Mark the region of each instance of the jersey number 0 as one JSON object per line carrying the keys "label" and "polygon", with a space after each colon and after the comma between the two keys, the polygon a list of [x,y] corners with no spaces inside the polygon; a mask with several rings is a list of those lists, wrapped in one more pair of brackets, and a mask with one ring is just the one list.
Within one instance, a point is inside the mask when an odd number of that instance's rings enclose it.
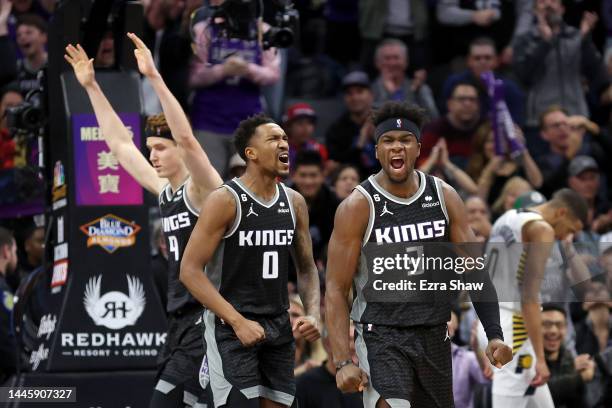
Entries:
{"label": "jersey number 0", "polygon": [[263,279],[274,279],[278,278],[278,251],[268,251],[263,253],[263,258],[262,275]]}

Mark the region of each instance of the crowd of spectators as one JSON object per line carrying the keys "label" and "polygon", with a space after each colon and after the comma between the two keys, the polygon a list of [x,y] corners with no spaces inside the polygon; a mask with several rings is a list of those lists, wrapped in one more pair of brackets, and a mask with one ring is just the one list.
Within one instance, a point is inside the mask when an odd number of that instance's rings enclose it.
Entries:
{"label": "crowd of spectators", "polygon": [[[326,247],[332,229],[335,209],[357,184],[378,170],[370,112],[387,100],[407,101],[421,107],[431,119],[423,130],[417,169],[441,177],[458,191],[465,201],[469,222],[479,240],[486,241],[495,219],[509,209],[540,202],[566,186],[582,195],[589,204],[589,224],[572,239],[593,280],[584,303],[546,303],[542,316],[547,361],[552,373],[550,388],[557,407],[612,407],[612,320],[610,316],[612,284],[612,115],[612,1],[546,0],[294,0],[301,19],[296,43],[290,49],[263,48],[257,41],[223,37],[209,19],[190,25],[189,16],[203,2],[190,0],[144,0],[143,36],[163,77],[190,117],[194,132],[217,170],[227,179],[241,174],[245,165],[233,148],[232,133],[241,119],[264,110],[277,119],[287,133],[291,149],[291,176],[285,182],[302,194],[308,203],[314,254],[324,282]],[[5,109],[22,103],[28,92],[39,87],[39,70],[46,65],[47,25],[57,2],[51,0],[0,0],[0,172],[27,164],[29,146],[8,131]],[[453,312],[452,329],[456,407],[487,406],[487,384],[494,373],[480,356],[471,336],[472,312],[467,302]],[[304,407],[361,406],[358,398],[340,395],[333,385],[334,366],[324,359],[328,344],[324,331],[322,343],[309,350],[297,340],[296,368],[299,404]],[[503,97],[523,149],[512,155],[496,154],[491,116],[495,104],[481,75],[492,70],[502,83]],[[21,274],[41,265],[42,225],[33,222],[16,224]],[[95,57],[96,67],[114,68],[115,64],[112,34],[103,38]],[[167,252],[158,231],[155,241],[155,276],[163,293],[163,263]],[[146,113],[155,113],[161,109],[146,81],[142,80]],[[299,300],[292,298],[291,316],[304,312]],[[0,258],[12,256],[11,250],[1,251],[11,240],[0,241]],[[254,22],[250,29],[267,31],[273,19],[260,26]],[[557,271],[563,276],[571,266],[562,262]],[[216,6],[225,0],[210,0]]]}

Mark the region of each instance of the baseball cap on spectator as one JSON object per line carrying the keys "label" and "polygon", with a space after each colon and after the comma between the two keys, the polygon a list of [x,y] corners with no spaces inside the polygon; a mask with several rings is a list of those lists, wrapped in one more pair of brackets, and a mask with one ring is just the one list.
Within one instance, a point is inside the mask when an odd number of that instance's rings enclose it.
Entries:
{"label": "baseball cap on spectator", "polygon": [[286,113],[283,118],[283,121],[287,124],[296,119],[301,118],[308,118],[315,122],[317,117],[316,112],[310,104],[306,103],[296,103],[288,106]]}
{"label": "baseball cap on spectator", "polygon": [[354,86],[358,86],[368,88],[370,88],[370,83],[368,75],[362,71],[353,71],[348,74],[343,78],[342,83],[342,88],[345,92],[349,87]]}
{"label": "baseball cap on spectator", "polygon": [[585,171],[589,170],[593,170],[599,172],[599,168],[595,160],[591,157],[583,155],[576,156],[570,163],[568,170],[570,176],[572,177],[576,176]]}

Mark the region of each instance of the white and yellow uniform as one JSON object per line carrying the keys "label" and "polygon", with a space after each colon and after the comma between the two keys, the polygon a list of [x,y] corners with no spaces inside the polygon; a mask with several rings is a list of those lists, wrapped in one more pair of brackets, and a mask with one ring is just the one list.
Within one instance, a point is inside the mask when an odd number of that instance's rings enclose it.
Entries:
{"label": "white and yellow uniform", "polygon": [[[521,285],[525,268],[526,254],[522,239],[522,229],[527,223],[537,220],[542,220],[542,216],[535,212],[514,209],[508,211],[494,223],[487,246],[487,260],[490,266],[489,273],[498,295],[500,308],[500,322],[504,335],[505,342],[511,345],[513,353],[513,359],[501,369],[494,369],[492,390],[493,398],[493,408],[555,408],[547,384],[536,388],[531,394],[530,384],[536,374],[535,365],[535,353],[531,344],[521,312]],[[484,350],[487,344],[485,332],[480,323],[479,328],[479,346]]]}

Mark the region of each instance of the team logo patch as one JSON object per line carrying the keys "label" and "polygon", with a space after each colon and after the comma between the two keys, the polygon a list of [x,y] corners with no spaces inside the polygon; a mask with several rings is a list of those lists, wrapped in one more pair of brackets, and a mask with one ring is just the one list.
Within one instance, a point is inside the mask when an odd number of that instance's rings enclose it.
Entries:
{"label": "team logo patch", "polygon": [[87,243],[87,247],[98,245],[111,254],[120,247],[128,247],[134,245],[136,240],[136,234],[140,231],[141,227],[134,222],[128,221],[112,214],[108,214],[81,226],[80,229],[84,234],[88,236]]}
{"label": "team logo patch", "polygon": [[126,275],[128,286],[128,294],[117,291],[106,292],[103,296],[101,293],[101,283],[102,275],[91,277],[87,283],[83,301],[85,309],[88,314],[97,326],[103,326],[115,330],[134,325],[143,312],[145,307],[146,301],[143,285],[139,279],[130,275]]}
{"label": "team logo patch", "polygon": [[527,355],[519,355],[518,357],[518,361],[516,369],[516,373],[521,373],[523,370],[531,368],[533,363],[533,358],[531,355],[525,354]]}

